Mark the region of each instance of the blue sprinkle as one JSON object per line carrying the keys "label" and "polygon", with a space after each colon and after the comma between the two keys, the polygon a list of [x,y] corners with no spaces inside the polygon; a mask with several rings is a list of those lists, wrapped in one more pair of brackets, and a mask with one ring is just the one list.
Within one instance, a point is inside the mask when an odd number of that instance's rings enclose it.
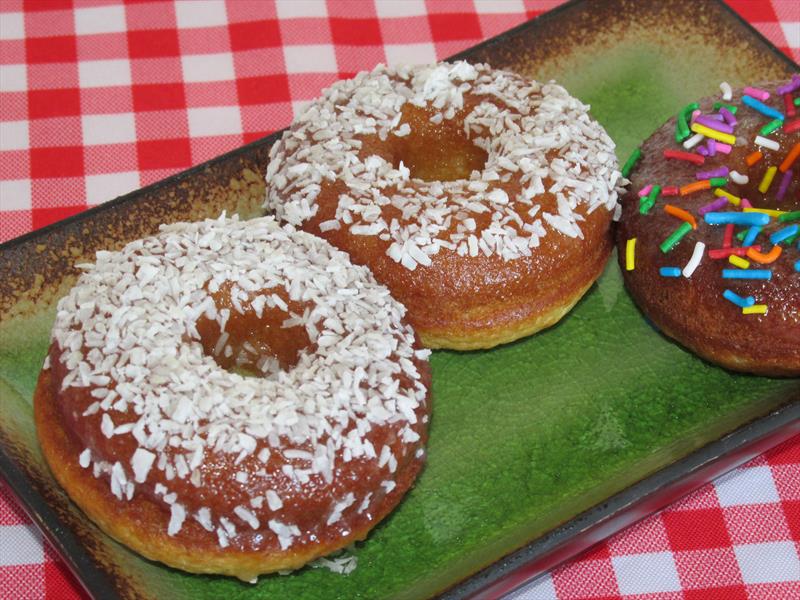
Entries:
{"label": "blue sprinkle", "polygon": [[753,296],[743,297],[730,290],[727,289],[722,293],[725,298],[741,308],[752,306],[755,304],[755,300]]}
{"label": "blue sprinkle", "polygon": [[659,271],[661,276],[666,277],[680,277],[682,272],[680,268],[676,267],[661,267]]}
{"label": "blue sprinkle", "polygon": [[742,242],[743,246],[751,246],[762,229],[761,227],[754,226],[749,229],[747,234]]}
{"label": "blue sprinkle", "polygon": [[783,121],[785,118],[783,114],[752,97],[747,95],[742,95],[742,102],[746,105],[763,114],[769,117]]}
{"label": "blue sprinkle", "polygon": [[749,269],[745,270],[741,269],[722,269],[722,277],[726,279],[759,279],[770,280],[772,276],[772,271],[768,269]]}
{"label": "blue sprinkle", "polygon": [[764,226],[768,224],[770,220],[770,216],[765,213],[750,212],[746,213],[742,212],[710,212],[705,214],[704,218],[707,223],[713,225],[729,224],[732,223],[736,225],[747,226]]}
{"label": "blue sprinkle", "polygon": [[783,228],[775,232],[770,236],[770,240],[773,244],[777,244],[797,234],[800,229],[800,224],[794,224]]}
{"label": "blue sprinkle", "polygon": [[800,272],[800,260],[799,260],[795,262],[794,267],[795,271]]}

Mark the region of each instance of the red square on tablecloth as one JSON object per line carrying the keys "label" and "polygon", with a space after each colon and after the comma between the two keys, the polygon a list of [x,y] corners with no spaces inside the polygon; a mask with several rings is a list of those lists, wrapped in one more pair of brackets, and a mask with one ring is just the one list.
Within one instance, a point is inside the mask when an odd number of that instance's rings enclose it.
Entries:
{"label": "red square on tablecloth", "polygon": [[281,46],[280,28],[277,20],[268,19],[258,21],[235,23],[229,25],[231,50],[235,51],[250,50],[252,49]]}
{"label": "red square on tablecloth", "polygon": [[721,509],[701,509],[697,510],[666,511],[662,512],[662,519],[665,525],[671,546],[674,551],[687,550],[694,550],[730,546],[731,542],[726,526]]}
{"label": "red square on tablecloth", "polygon": [[186,104],[186,100],[184,86],[178,82],[173,84],[137,84],[132,86],[133,100],[133,109],[138,112],[164,110],[185,108]]}
{"label": "red square on tablecloth", "polygon": [[466,14],[447,13],[443,14],[430,14],[428,18],[434,42],[475,39],[480,39],[482,34],[478,17],[474,14]]}
{"label": "red square on tablecloth", "polygon": [[31,177],[35,179],[82,176],[84,167],[83,146],[32,148],[30,152],[31,158]]}
{"label": "red square on tablecloth", "polygon": [[191,147],[188,139],[184,138],[177,139],[143,141],[137,142],[137,150],[140,169],[145,170],[150,170],[170,168],[184,168],[191,165]]}
{"label": "red square on tablecloth", "polygon": [[131,58],[147,58],[180,56],[177,31],[173,29],[163,29],[159,30],[150,30],[128,31],[128,42],[129,54]]}
{"label": "red square on tablecloth", "polygon": [[58,63],[75,62],[77,58],[77,51],[76,40],[74,36],[52,36],[54,37],[36,38],[27,38],[25,43],[26,53],[26,61],[29,63]]}
{"label": "red square on tablecloth", "polygon": [[379,23],[377,19],[330,18],[330,24],[332,36],[334,44],[358,46],[380,45],[383,43]]}
{"label": "red square on tablecloth", "polygon": [[240,104],[245,105],[262,104],[276,102],[289,102],[291,99],[289,88],[288,76],[284,74],[280,75],[271,75],[259,77],[253,77],[241,78],[237,80],[236,85]]}
{"label": "red square on tablecloth", "polygon": [[48,118],[60,116],[75,116],[81,114],[80,95],[80,91],[77,87],[72,89],[32,90],[28,92],[28,105],[29,117],[32,119]]}
{"label": "red square on tablecloth", "polygon": [[46,208],[34,208],[32,212],[32,225],[33,229],[37,229],[64,219],[86,210],[87,206],[83,204],[77,205]]}
{"label": "red square on tablecloth", "polygon": [[685,590],[683,593],[684,600],[748,600],[747,588],[743,585],[718,587],[707,589]]}

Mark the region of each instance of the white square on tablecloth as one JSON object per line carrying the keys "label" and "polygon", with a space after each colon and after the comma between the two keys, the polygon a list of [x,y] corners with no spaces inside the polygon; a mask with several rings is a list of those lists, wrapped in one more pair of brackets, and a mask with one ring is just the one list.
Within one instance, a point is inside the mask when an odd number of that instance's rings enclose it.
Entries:
{"label": "white square on tablecloth", "polygon": [[722,476],[713,482],[721,506],[725,507],[740,505],[780,502],[780,499],[769,466],[756,466],[736,469]]}
{"label": "white square on tablecloth", "polygon": [[0,122],[0,151],[15,150],[27,150],[30,146],[28,121],[9,121],[7,122]]}
{"label": "white square on tablecloth", "polygon": [[739,545],[733,547],[742,575],[745,584],[771,583],[800,580],[800,558],[793,542],[789,541],[773,542]]}
{"label": "white square on tablecloth", "polygon": [[658,552],[654,553],[636,554],[621,556],[613,556],[611,559],[621,595],[625,595],[672,592],[681,591],[681,586],[673,557],[670,552]]}
{"label": "white square on tablecloth", "polygon": [[401,44],[395,45],[389,44],[384,47],[387,63],[388,65],[411,64],[426,64],[436,62],[436,53],[435,46],[431,43],[419,43],[417,44]]}
{"label": "white square on tablecloth", "polygon": [[114,33],[126,31],[125,9],[123,5],[115,5],[111,6],[103,6],[79,8],[74,9],[75,21],[75,33],[79,35],[88,34]]}
{"label": "white square on tablecloth", "polygon": [[2,525],[0,529],[0,566],[24,565],[29,564],[38,564],[44,562],[44,554],[41,535],[33,525]]}
{"label": "white square on tablecloth", "polygon": [[239,134],[243,133],[240,110],[238,106],[218,106],[216,107],[207,107],[191,108],[187,109],[188,116],[189,132],[192,137]]}
{"label": "white square on tablecloth", "polygon": [[125,59],[112,59],[108,60],[80,61],[78,64],[80,86],[84,88],[107,87],[122,85],[126,86],[131,84],[131,69],[129,61]]}
{"label": "white square on tablecloth", "polygon": [[235,78],[235,73],[232,53],[224,53],[193,55],[185,55],[181,57],[184,81],[189,82],[227,81]]}
{"label": "white square on tablecloth", "polygon": [[555,589],[551,575],[548,573],[539,577],[533,581],[510,593],[503,597],[503,600],[558,600],[558,596]]}
{"label": "white square on tablecloth", "polygon": [[26,65],[22,64],[14,64],[6,65],[0,64],[0,92],[5,92],[28,91]]}
{"label": "white square on tablecloth", "polygon": [[328,16],[327,8],[325,0],[277,0],[276,3],[277,14],[279,19],[296,18],[323,18]]}
{"label": "white square on tablecloth", "polygon": [[88,205],[93,206],[110,200],[139,188],[140,186],[139,174],[135,171],[123,172],[94,175],[86,176],[86,201]]}
{"label": "white square on tablecloth", "polygon": [[525,13],[525,7],[522,0],[474,0],[475,7],[478,14],[497,13]]}
{"label": "white square on tablecloth", "polygon": [[782,29],[788,46],[791,48],[796,48],[800,47],[800,21],[789,22],[788,20],[780,23]]}
{"label": "white square on tablecloth", "polygon": [[381,18],[424,16],[428,14],[424,0],[405,0],[401,2],[394,0],[376,0],[375,7],[377,16]]}
{"label": "white square on tablecloth", "polygon": [[175,3],[177,24],[179,28],[195,28],[219,26],[223,26],[227,24],[227,17],[225,5],[222,0],[179,0]]}
{"label": "white square on tablecloth", "polygon": [[31,181],[27,179],[22,180],[0,180],[0,210],[4,211],[27,210],[31,210],[32,206],[32,202]]}
{"label": "white square on tablecloth", "polygon": [[24,39],[25,35],[24,20],[24,14],[21,12],[5,12],[0,19],[0,40],[7,40]]}
{"label": "white square on tablecloth", "polygon": [[321,44],[319,45],[306,45],[284,46],[283,50],[287,73],[323,73],[338,72],[338,68],[335,55],[334,47],[329,44]]}
{"label": "white square on tablecloth", "polygon": [[122,143],[131,143],[137,141],[134,113],[119,113],[117,114],[87,115],[82,116],[82,136],[84,145],[92,145]]}

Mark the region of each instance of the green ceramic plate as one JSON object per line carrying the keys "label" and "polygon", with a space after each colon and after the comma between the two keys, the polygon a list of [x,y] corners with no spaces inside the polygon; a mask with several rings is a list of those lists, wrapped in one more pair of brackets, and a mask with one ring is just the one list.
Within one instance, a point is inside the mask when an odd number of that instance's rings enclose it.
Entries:
{"label": "green ceramic plate", "polygon": [[[37,447],[31,412],[32,391],[46,350],[55,303],[75,279],[74,264],[90,260],[97,249],[114,247],[157,230],[158,223],[217,215],[222,209],[255,215],[263,192],[262,178],[271,137],[175,177],[0,247],[0,470],[91,592],[98,597],[201,599],[208,598],[417,598],[438,594],[521,547],[534,547],[557,529],[564,538],[577,533],[581,515],[624,490],[651,493],[661,474],[698,458],[697,449],[714,444],[741,426],[769,414],[797,415],[800,382],[732,374],[706,364],[659,335],[645,321],[625,294],[614,260],[594,288],[559,325],[532,338],[486,352],[465,353],[437,352],[432,356],[434,404],[428,466],[401,506],[356,549],[358,568],[346,577],[320,569],[307,569],[288,576],[265,576],[254,586],[227,579],[186,575],[144,560],[108,539],[84,518],[52,481]],[[639,142],[689,100],[713,93],[722,79],[735,86],[758,80],[787,77],[795,67],[719,2],[642,2],[574,2],[467,52],[462,56],[543,79],[555,78],[592,107],[593,113],[616,141],[623,160]],[[456,596],[476,589],[474,585],[456,589]]]}

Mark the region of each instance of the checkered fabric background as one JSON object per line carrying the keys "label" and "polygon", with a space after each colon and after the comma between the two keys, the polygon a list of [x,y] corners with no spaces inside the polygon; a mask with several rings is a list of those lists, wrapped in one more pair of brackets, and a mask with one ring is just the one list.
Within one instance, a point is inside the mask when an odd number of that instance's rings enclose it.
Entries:
{"label": "checkered fabric background", "polygon": [[[381,62],[428,62],[440,59],[497,34],[560,4],[562,0],[278,0],[120,1],[106,0],[0,0],[0,242],[56,221],[235,148],[288,125],[295,114],[325,86]],[[800,598],[800,436],[598,546],[592,553],[556,570],[514,595],[518,599],[634,598],[671,599]],[[0,483],[0,599],[81,597],[78,585]],[[800,3],[790,0],[734,0],[729,4],[786,54],[800,61]]]}

